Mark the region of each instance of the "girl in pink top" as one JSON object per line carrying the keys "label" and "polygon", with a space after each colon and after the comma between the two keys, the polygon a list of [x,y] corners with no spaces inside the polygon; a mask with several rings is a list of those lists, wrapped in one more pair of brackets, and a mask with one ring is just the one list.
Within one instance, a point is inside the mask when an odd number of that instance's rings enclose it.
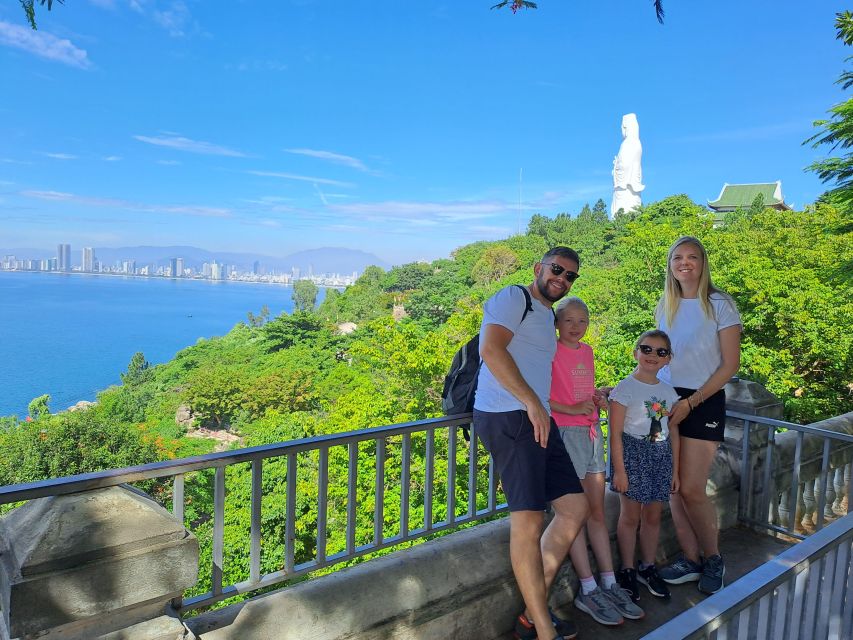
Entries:
{"label": "girl in pink top", "polygon": [[[570,557],[581,582],[581,592],[575,598],[575,606],[590,615],[602,625],[622,625],[624,618],[639,619],[644,616],[643,610],[632,601],[630,596],[615,580],[609,534],[604,518],[605,473],[604,444],[599,421],[599,409],[606,407],[609,388],[596,389],[593,353],[591,347],[581,341],[589,326],[589,313],[586,304],[578,297],[569,297],[560,303],[556,312],[559,337],[556,355],[552,365],[552,383],[550,397],[551,412],[589,502],[590,512],[585,528],[581,529],[570,551]],[[585,529],[597,561],[602,585],[598,585],[592,574],[587,548]]]}

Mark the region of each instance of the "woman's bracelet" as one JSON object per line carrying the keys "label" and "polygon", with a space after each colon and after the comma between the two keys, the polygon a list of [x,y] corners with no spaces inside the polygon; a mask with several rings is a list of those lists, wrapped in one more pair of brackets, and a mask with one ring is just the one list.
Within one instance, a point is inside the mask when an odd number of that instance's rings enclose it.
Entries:
{"label": "woman's bracelet", "polygon": [[688,405],[691,411],[695,408],[691,401],[691,397],[689,395],[686,399]]}

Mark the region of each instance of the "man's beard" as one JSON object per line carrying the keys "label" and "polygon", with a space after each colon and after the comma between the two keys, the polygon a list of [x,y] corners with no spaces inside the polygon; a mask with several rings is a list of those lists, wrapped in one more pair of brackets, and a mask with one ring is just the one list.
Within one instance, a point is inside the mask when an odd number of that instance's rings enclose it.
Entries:
{"label": "man's beard", "polygon": [[550,302],[552,303],[556,302],[566,295],[569,290],[565,290],[555,297],[549,293],[547,280],[541,278],[537,278],[536,283],[537,288],[542,296]]}

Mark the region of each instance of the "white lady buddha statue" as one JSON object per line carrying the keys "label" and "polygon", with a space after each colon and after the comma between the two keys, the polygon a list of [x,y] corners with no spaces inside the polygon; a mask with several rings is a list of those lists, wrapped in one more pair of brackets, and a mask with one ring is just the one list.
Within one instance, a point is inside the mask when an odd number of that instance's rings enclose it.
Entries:
{"label": "white lady buddha statue", "polygon": [[621,208],[626,213],[642,205],[641,194],[645,187],[642,182],[642,171],[641,167],[642,147],[639,137],[639,125],[635,113],[624,114],[622,121],[622,131],[623,139],[618,153],[613,162],[613,198],[610,213],[612,219]]}

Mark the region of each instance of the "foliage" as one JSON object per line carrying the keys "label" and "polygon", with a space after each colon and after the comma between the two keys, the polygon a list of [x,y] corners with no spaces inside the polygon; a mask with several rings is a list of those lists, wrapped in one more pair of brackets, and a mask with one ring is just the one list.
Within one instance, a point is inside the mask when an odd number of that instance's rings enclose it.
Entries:
{"label": "foliage", "polygon": [[37,421],[20,423],[14,428],[0,432],[0,484],[7,485],[146,463],[172,457],[174,445],[149,431],[143,426],[115,422],[96,408],[43,417]]}
{"label": "foliage", "polygon": [[[535,9],[538,7],[537,3],[529,0],[502,0],[490,8],[495,9],[500,9],[508,6],[514,14],[521,9]],[[663,25],[665,15],[662,0],[653,0],[657,20]]]}
{"label": "foliage", "polygon": [[316,303],[316,300],[319,290],[316,284],[310,280],[297,280],[293,285],[292,297],[294,304],[295,311],[313,311]]}
{"label": "foliage", "polygon": [[28,414],[31,419],[37,421],[46,416],[50,415],[49,405],[50,397],[48,394],[44,394],[33,399],[28,406]]}
{"label": "foliage", "polygon": [[[853,145],[853,97],[829,109],[830,118],[815,121],[814,126],[822,129],[806,140],[803,144],[811,144],[813,148],[828,147],[830,153],[838,149],[845,153],[837,157],[831,157],[816,161],[807,167],[808,171],[816,172],[822,182],[831,184],[830,194],[849,212],[853,206],[853,151],[850,150]],[[847,47],[853,45],[853,14],[849,11],[836,14],[837,39],[842,40]],[[853,86],[853,70],[846,70],[836,82],[845,90]],[[853,55],[846,60],[853,59]]]}

